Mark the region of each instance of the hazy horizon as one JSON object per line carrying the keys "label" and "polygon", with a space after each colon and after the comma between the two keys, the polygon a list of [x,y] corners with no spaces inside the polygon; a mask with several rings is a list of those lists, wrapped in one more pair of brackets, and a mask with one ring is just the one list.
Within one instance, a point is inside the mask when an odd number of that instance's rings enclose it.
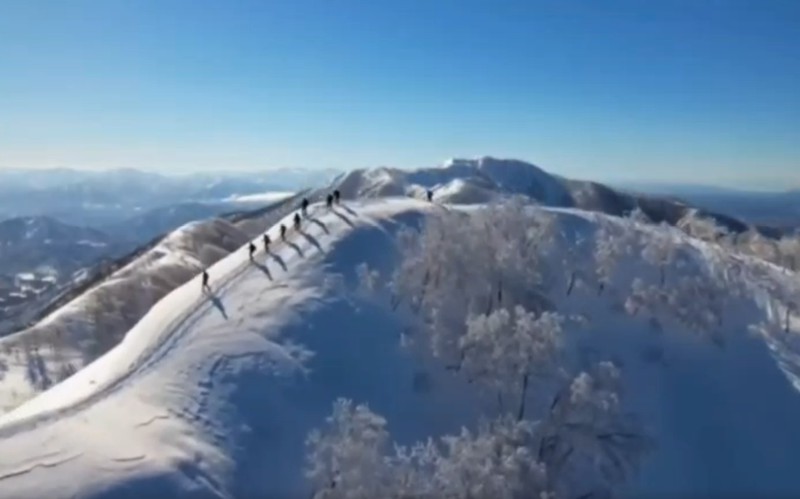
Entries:
{"label": "hazy horizon", "polygon": [[123,2],[5,0],[0,6],[0,30],[9,42],[0,46],[0,168],[131,169],[176,174],[198,171],[268,171],[278,168],[349,169],[380,166],[407,168],[434,166],[451,157],[490,156],[525,160],[562,176],[608,182],[678,183],[779,190],[800,187],[800,33],[800,3],[775,0],[755,3],[743,0],[676,0],[655,3],[618,0],[597,4],[543,0],[533,2],[458,0],[365,3],[348,0],[331,4],[322,0],[209,2],[183,0]]}
{"label": "hazy horizon", "polygon": [[[272,172],[290,171],[307,172],[337,172],[341,173],[351,171],[356,168],[328,168],[284,167],[280,166],[243,170],[239,170],[223,168],[186,171],[179,171],[130,167],[88,168],[60,166],[49,167],[41,166],[25,168],[0,166],[0,174],[4,171],[14,171],[18,172],[33,171],[43,172],[61,170],[96,173],[106,173],[130,170],[167,176],[208,175],[226,175],[230,176],[268,174]],[[625,188],[631,188],[664,189],[665,193],[672,189],[719,189],[732,192],[784,192],[798,189],[794,186],[782,184],[775,185],[752,183],[746,186],[719,183],[699,182],[688,180],[684,182],[660,179],[643,180],[636,178],[607,179],[599,178],[586,178],[570,177],[575,180],[585,180],[602,182],[614,186]],[[411,167],[401,167],[390,165],[375,165],[366,168],[386,167],[403,169],[426,168],[439,166],[447,160],[436,163]],[[520,160],[542,168],[549,173],[558,175],[558,173],[551,171],[545,166],[520,158],[495,158]]]}

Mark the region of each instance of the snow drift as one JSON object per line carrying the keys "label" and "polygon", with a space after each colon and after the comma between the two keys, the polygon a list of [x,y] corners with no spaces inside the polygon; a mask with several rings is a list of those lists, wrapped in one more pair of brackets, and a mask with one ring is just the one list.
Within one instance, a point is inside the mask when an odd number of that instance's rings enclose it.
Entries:
{"label": "snow drift", "polygon": [[[416,229],[443,216],[475,217],[476,210],[437,206],[410,199],[383,199],[353,203],[327,211],[315,205],[302,230],[250,263],[245,250],[236,251],[210,267],[212,293],[203,295],[196,277],[163,298],[131,330],[120,344],[73,376],[0,418],[0,489],[5,497],[308,497],[312,486],[304,475],[306,438],[311,430],[322,427],[335,399],[345,396],[385,417],[393,441],[404,445],[476,427],[479,418],[495,412],[495,395],[427,356],[400,344],[420,326],[406,302],[398,305],[379,282],[397,270],[409,227]],[[796,274],[757,259],[731,254],[721,247],[697,241],[676,230],[572,209],[536,209],[531,213],[552,214],[559,241],[548,251],[539,289],[547,293],[537,298],[575,321],[565,326],[565,366],[577,372],[598,361],[609,360],[621,369],[625,410],[636,414],[655,446],[625,491],[631,497],[722,496],[790,496],[800,492],[800,477],[794,470],[800,449],[798,381],[798,324],[791,319],[784,332],[787,299],[798,294]],[[452,261],[481,268],[480,258],[453,247],[441,254],[440,266]],[[553,391],[547,384],[531,395],[530,408],[542,407],[541,394]],[[503,300],[517,291],[505,287]]]}

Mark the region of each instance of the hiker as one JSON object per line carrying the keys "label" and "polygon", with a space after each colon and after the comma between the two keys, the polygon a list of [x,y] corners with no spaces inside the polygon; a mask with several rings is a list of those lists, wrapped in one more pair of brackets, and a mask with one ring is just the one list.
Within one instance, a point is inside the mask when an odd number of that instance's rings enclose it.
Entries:
{"label": "hiker", "polygon": [[429,188],[426,192],[427,196],[427,200],[430,202],[432,202],[433,193]]}
{"label": "hiker", "polygon": [[297,213],[295,213],[294,218],[294,228],[297,230],[301,229],[300,228],[301,219],[299,214]]}
{"label": "hiker", "polygon": [[202,288],[203,290],[208,289],[210,289],[209,284],[208,286],[209,276],[206,270],[204,270],[202,274]]}
{"label": "hiker", "polygon": [[333,197],[334,195],[334,203],[338,205],[340,201],[340,192],[337,188],[337,190],[334,190]]}
{"label": "hiker", "polygon": [[326,198],[326,204],[328,208],[331,208],[332,206],[333,201],[333,197],[330,193]]}
{"label": "hiker", "polygon": [[256,251],[256,247],[253,243],[252,240],[249,244],[249,256],[250,260],[253,260],[253,256],[255,251]]}
{"label": "hiker", "polygon": [[265,252],[269,253],[269,250],[270,238],[268,234],[264,234],[263,236],[263,240],[265,249]]}
{"label": "hiker", "polygon": [[281,238],[284,242],[285,241],[286,227],[284,224],[281,224],[280,227],[280,232]]}
{"label": "hiker", "polygon": [[301,207],[302,211],[304,217],[307,217],[307,210],[309,203],[308,199],[307,198],[303,198]]}

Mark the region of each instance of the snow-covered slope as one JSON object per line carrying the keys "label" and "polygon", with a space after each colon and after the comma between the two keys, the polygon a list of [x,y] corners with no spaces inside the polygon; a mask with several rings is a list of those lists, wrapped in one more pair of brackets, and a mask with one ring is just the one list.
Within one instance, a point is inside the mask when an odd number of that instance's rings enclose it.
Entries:
{"label": "snow-covered slope", "polygon": [[115,345],[149,308],[169,292],[193,277],[202,269],[237,249],[248,240],[247,235],[230,223],[217,219],[211,221],[190,223],[171,233],[152,248],[101,282],[47,316],[35,325],[0,340],[1,357],[4,367],[0,383],[0,411],[5,411],[67,377]]}
{"label": "snow-covered slope", "polygon": [[34,324],[0,340],[0,415],[67,377],[117,344],[131,327],[161,298],[196,275],[201,270],[238,249],[250,239],[260,234],[264,226],[270,226],[293,208],[297,201],[292,197],[254,211],[232,213],[220,218],[212,218],[188,223],[140,248],[122,259],[102,263],[67,289],[43,310]]}
{"label": "snow-covered slope", "polygon": [[[399,345],[410,317],[355,289],[355,266],[365,261],[386,276],[396,264],[397,230],[415,226],[447,209],[407,198],[351,203],[328,212],[315,205],[302,233],[292,233],[287,244],[277,243],[269,256],[260,250],[251,264],[244,248],[217,262],[210,270],[212,292],[205,296],[196,277],[160,300],[118,346],[76,374],[0,419],[0,487],[3,497],[307,497],[309,490],[303,475],[304,443],[308,431],[323,424],[332,402],[341,395],[365,403],[388,419],[394,438],[403,445],[474,425],[480,414],[492,413],[491,405],[476,387],[447,369],[436,369]],[[778,298],[798,291],[796,275],[757,260],[735,256],[671,230],[666,234],[681,251],[681,264],[714,277],[719,269],[741,293],[723,297],[725,329],[716,346],[676,323],[660,323],[616,309],[613,286],[601,295],[589,288],[566,292],[567,283],[553,282],[548,297],[562,312],[585,315],[589,328],[569,330],[569,348],[575,363],[612,359],[623,368],[627,408],[639,414],[657,446],[628,492],[631,497],[671,497],[792,496],[800,492],[800,477],[795,471],[800,451],[800,400],[797,383],[800,324],[793,323],[786,334],[780,328],[784,310]],[[571,209],[554,210],[560,229],[576,236],[591,237],[600,229],[622,227],[646,238],[663,236],[666,229],[649,226],[624,227],[618,219]],[[657,282],[658,274],[633,255],[625,263],[623,274]],[[587,260],[570,244],[554,252],[553,268]],[[750,334],[747,324],[763,322],[761,334]]]}

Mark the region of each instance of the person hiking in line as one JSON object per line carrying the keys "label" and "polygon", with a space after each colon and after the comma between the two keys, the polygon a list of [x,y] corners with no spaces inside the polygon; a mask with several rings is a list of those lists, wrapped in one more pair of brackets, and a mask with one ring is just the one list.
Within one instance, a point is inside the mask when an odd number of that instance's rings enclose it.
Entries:
{"label": "person hiking in line", "polygon": [[297,213],[295,213],[294,218],[294,228],[297,230],[301,229],[300,228],[301,219],[299,214]]}
{"label": "person hiking in line", "polygon": [[269,253],[270,238],[268,234],[264,234],[263,237],[263,241],[266,253]]}
{"label": "person hiking in line", "polygon": [[334,203],[338,205],[340,201],[340,191],[337,189],[338,190],[334,190],[333,197],[334,195]]}
{"label": "person hiking in line", "polygon": [[306,217],[308,216],[307,211],[309,203],[308,199],[307,198],[303,198],[301,206],[303,216]]}
{"label": "person hiking in line", "polygon": [[248,249],[249,247],[249,256],[250,260],[253,260],[253,256],[255,251],[256,251],[256,247],[253,243],[252,240],[249,244]]}
{"label": "person hiking in line", "polygon": [[333,199],[333,197],[330,193],[326,198],[326,204],[329,209],[332,207]]}
{"label": "person hiking in line", "polygon": [[209,279],[209,275],[205,269],[202,274],[202,289],[204,290],[209,289],[210,291],[210,287],[208,283]]}
{"label": "person hiking in line", "polygon": [[427,199],[430,202],[432,202],[433,192],[429,189],[426,191]]}
{"label": "person hiking in line", "polygon": [[280,232],[281,238],[284,242],[285,241],[286,227],[284,224],[281,224],[280,227]]}

